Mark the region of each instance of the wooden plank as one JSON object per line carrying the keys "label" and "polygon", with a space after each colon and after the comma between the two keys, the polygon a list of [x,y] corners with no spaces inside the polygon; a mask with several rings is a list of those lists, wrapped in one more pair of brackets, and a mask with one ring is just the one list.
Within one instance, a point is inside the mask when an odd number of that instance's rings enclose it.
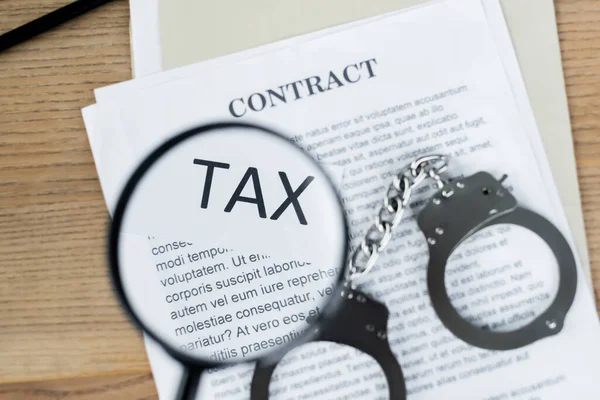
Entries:
{"label": "wooden plank", "polygon": [[556,0],[557,19],[571,120],[578,170],[578,174],[590,256],[593,283],[597,307],[600,308],[600,158],[600,2],[593,0]]}
{"label": "wooden plank", "polygon": [[[0,204],[0,363],[0,382],[32,381],[103,374],[149,372],[140,335],[125,318],[112,293],[105,261],[105,231],[108,217],[79,109],[94,102],[94,88],[131,78],[129,47],[129,14],[127,0],[118,0],[25,43],[0,54]],[[9,29],[66,3],[62,0],[0,1],[0,28]]]}
{"label": "wooden plank", "polygon": [[135,374],[133,375],[107,376],[66,380],[39,382],[24,384],[8,384],[0,386],[0,400],[49,400],[66,399],[89,400],[145,400],[158,399],[154,383],[151,374]]}

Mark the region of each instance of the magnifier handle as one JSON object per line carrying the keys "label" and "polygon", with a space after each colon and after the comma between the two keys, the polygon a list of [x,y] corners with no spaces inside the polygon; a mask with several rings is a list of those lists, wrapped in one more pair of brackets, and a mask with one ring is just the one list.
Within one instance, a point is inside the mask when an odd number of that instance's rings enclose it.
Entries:
{"label": "magnifier handle", "polygon": [[197,391],[199,387],[200,379],[202,373],[202,369],[186,369],[183,374],[179,385],[179,389],[177,394],[174,400],[196,400]]}

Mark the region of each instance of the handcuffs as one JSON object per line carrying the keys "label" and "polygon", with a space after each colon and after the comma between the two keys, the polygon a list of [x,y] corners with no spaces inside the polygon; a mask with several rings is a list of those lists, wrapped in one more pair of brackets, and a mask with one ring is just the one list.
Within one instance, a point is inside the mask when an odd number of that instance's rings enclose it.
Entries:
{"label": "handcuffs", "polygon": [[[543,338],[558,334],[562,329],[566,315],[574,300],[577,284],[577,266],[572,250],[565,238],[553,224],[537,213],[518,206],[515,198],[501,183],[486,171],[446,183],[439,175],[447,169],[447,156],[431,155],[418,158],[397,174],[387,192],[374,224],[368,229],[364,239],[350,257],[345,287],[332,295],[342,296],[344,302],[332,319],[317,327],[310,341],[329,341],[351,346],[373,357],[382,369],[387,380],[389,400],[406,400],[406,389],[401,368],[389,345],[387,338],[387,322],[389,314],[386,306],[356,289],[356,280],[368,274],[391,239],[394,228],[399,224],[412,196],[412,191],[426,179],[433,179],[438,188],[417,217],[417,222],[429,245],[429,261],[427,271],[427,284],[432,306],[444,326],[459,339],[471,345],[488,350],[509,350],[523,347]],[[451,254],[461,243],[480,230],[496,224],[514,224],[528,229],[544,240],[553,252],[559,266],[559,289],[551,305],[530,323],[516,330],[507,332],[494,332],[477,327],[461,317],[451,303],[445,284],[446,265]],[[278,362],[283,358],[284,354],[276,360],[258,362],[251,384],[251,400],[263,400],[268,398],[269,383]]]}
{"label": "handcuffs", "polygon": [[[370,356],[381,366],[387,381],[390,399],[406,399],[406,389],[401,368],[389,345],[387,338],[388,309],[384,304],[374,300],[358,290],[347,288],[331,295],[343,296],[343,301],[332,322],[315,329],[315,334],[310,338],[310,342],[324,341],[333,342],[353,347]],[[250,400],[268,399],[269,384],[274,371],[277,366],[277,362],[259,361],[255,369],[250,390]]]}
{"label": "handcuffs", "polygon": [[[515,198],[500,182],[486,172],[480,172],[468,177],[445,184],[418,216],[418,225],[426,237],[429,244],[429,261],[427,273],[428,290],[434,310],[446,328],[458,338],[474,346],[491,350],[508,350],[522,347],[548,336],[554,335],[561,331],[567,313],[574,299],[577,283],[577,268],[573,253],[565,238],[555,226],[539,214],[518,206]],[[559,270],[559,286],[557,294],[550,306],[527,325],[514,331],[504,332],[497,332],[481,329],[464,320],[451,304],[444,281],[446,266],[449,257],[457,246],[477,231],[496,224],[511,224],[523,227],[536,234],[547,243],[556,258]]]}

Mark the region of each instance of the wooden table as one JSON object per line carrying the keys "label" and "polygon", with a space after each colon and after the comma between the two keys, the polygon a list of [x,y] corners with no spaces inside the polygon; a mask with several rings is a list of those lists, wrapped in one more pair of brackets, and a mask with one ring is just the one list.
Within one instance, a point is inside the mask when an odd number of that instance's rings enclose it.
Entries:
{"label": "wooden table", "polygon": [[[127,1],[119,0],[0,55],[0,400],[82,399],[154,399],[156,394],[140,335],[127,321],[113,297],[105,267],[104,243],[107,214],[80,112],[81,108],[94,102],[92,89],[131,78]],[[600,286],[600,99],[600,3],[596,0],[556,0],[560,34],[589,246],[597,299]],[[0,33],[64,4],[67,0],[0,0]]]}

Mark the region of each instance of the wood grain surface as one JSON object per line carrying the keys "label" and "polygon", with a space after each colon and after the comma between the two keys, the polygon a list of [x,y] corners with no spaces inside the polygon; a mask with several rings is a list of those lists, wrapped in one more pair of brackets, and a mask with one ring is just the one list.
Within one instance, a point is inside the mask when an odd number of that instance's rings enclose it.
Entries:
{"label": "wood grain surface", "polygon": [[[127,0],[117,0],[72,22],[0,54],[0,400],[43,399],[154,399],[156,395],[140,335],[127,321],[114,299],[106,273],[104,247],[107,214],[79,109],[94,102],[92,89],[131,78],[128,29],[129,15]],[[557,13],[589,247],[597,300],[600,286],[600,2],[596,0],[556,0]],[[68,2],[64,0],[0,0],[0,34]]]}

